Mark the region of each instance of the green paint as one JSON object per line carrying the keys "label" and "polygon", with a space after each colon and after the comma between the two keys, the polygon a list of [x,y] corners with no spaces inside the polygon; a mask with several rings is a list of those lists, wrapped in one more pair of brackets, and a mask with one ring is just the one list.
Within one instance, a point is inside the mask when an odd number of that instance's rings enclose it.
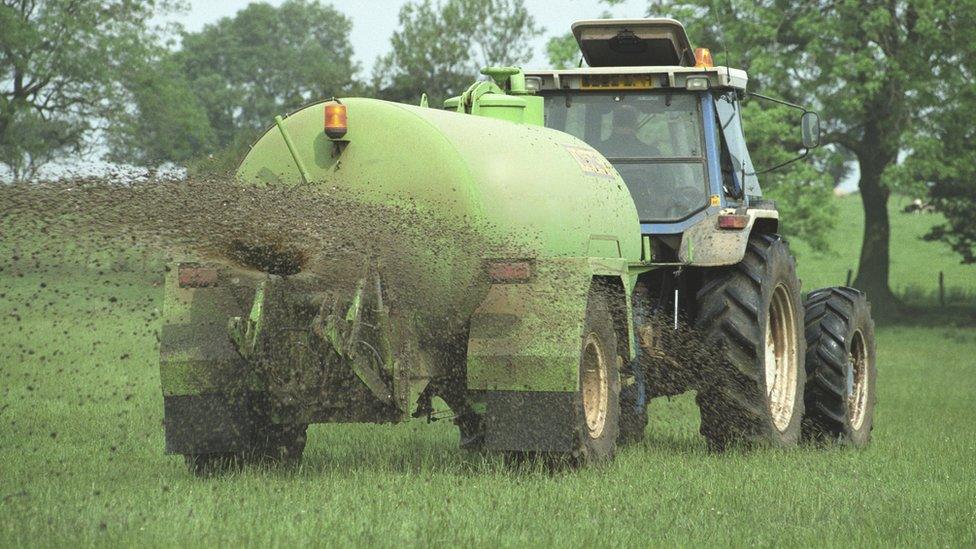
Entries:
{"label": "green paint", "polygon": [[[572,150],[597,152],[573,136],[544,127],[368,99],[342,99],[349,113],[348,145],[340,155],[341,169],[335,169],[331,143],[321,132],[322,105],[313,105],[290,115],[282,122],[296,142],[313,144],[298,151],[309,170],[314,192],[329,192],[363,202],[409,208],[439,227],[461,226],[480,235],[479,250],[463,249],[449,230],[429,234],[430,246],[403,250],[403,261],[421,266],[416,285],[431,299],[420,316],[421,326],[438,317],[461,325],[475,311],[488,288],[483,272],[485,259],[511,257],[560,258],[586,258],[593,254],[607,254],[631,262],[640,261],[641,239],[637,212],[627,188],[617,175],[600,177],[587,171]],[[298,183],[302,180],[278,130],[264,134],[254,145],[237,173],[243,181],[267,184]],[[611,235],[619,244],[590,250],[593,235]]]}
{"label": "green paint", "polygon": [[[517,123],[544,126],[544,100],[540,97],[536,97],[526,90],[524,73],[516,67],[488,67],[481,72],[492,77],[493,81],[478,81],[473,84],[459,96],[445,101],[444,108],[464,113]],[[508,85],[509,89],[508,94],[501,86]]]}
{"label": "green paint", "polygon": [[310,180],[309,174],[301,158],[296,151],[296,148],[283,123],[283,118],[280,116],[276,116],[275,119],[276,126],[279,130],[288,150],[292,157],[304,183],[308,183]]}
{"label": "green paint", "polygon": [[256,291],[248,317],[245,321],[240,317],[231,317],[228,321],[228,329],[229,335],[237,350],[243,358],[248,359],[254,355],[260,337],[263,324],[266,280],[261,282]]}

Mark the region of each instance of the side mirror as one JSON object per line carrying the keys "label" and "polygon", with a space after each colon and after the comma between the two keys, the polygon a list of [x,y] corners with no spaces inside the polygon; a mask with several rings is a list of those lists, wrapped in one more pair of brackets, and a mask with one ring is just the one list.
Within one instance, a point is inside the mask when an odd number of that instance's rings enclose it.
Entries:
{"label": "side mirror", "polygon": [[807,111],[801,116],[802,143],[805,148],[810,149],[817,148],[820,144],[821,137],[820,118],[817,112]]}

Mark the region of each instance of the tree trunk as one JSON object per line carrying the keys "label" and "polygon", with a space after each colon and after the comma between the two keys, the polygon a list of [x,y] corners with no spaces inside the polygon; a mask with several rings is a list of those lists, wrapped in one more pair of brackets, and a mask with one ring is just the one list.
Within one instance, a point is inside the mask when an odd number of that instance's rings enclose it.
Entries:
{"label": "tree trunk", "polygon": [[869,154],[859,162],[861,172],[859,184],[864,214],[864,230],[857,276],[853,284],[857,288],[865,292],[872,306],[872,312],[874,317],[887,317],[897,312],[897,300],[889,287],[890,253],[890,226],[887,205],[890,194],[890,190],[883,186],[881,180],[882,174],[887,164],[882,158],[882,154]]}

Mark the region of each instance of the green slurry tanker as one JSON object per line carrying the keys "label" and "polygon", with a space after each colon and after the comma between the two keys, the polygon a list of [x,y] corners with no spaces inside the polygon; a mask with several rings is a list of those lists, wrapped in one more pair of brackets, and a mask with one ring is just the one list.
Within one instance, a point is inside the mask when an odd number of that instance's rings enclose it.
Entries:
{"label": "green slurry tanker", "polygon": [[[451,416],[465,448],[513,456],[540,455],[582,464],[610,460],[618,446],[643,439],[649,399],[696,390],[703,434],[712,449],[759,444],[788,447],[807,439],[864,446],[870,439],[875,398],[875,343],[867,296],[847,287],[815,290],[802,302],[794,257],[777,231],[780,220],[775,204],[764,197],[744,139],[740,110],[748,78],[742,70],[715,66],[707,49],[693,49],[681,24],[669,19],[579,21],[572,27],[588,66],[570,70],[525,71],[504,66],[485,69],[487,77],[437,109],[361,98],[329,99],[280,118],[252,147],[238,169],[241,185],[290,186],[303,192],[342,197],[347,211],[372,228],[340,250],[259,269],[189,258],[174,265],[167,275],[160,362],[167,452],[183,455],[194,471],[255,460],[292,461],[301,457],[309,423],[400,421]],[[798,108],[804,154],[820,143],[817,114]],[[336,238],[348,236],[349,225],[335,223]]]}

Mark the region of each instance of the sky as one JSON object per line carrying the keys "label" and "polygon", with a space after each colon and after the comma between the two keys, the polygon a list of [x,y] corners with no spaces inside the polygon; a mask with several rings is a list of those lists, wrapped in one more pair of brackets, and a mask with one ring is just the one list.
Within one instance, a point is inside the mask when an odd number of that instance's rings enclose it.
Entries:
{"label": "sky", "polygon": [[[400,8],[408,0],[319,0],[332,5],[352,19],[353,27],[350,37],[356,58],[365,74],[369,73],[376,58],[388,51],[390,37],[398,26],[398,13]],[[610,9],[597,0],[525,0],[525,4],[538,23],[547,31],[533,43],[535,56],[530,66],[542,68],[545,64],[544,46],[548,37],[568,32],[574,20],[599,17],[604,11],[609,11],[613,16],[639,18],[645,16],[649,0],[628,0]],[[232,16],[239,10],[249,4],[251,0],[189,0],[189,11],[167,19],[181,23],[188,31],[195,31],[224,17]],[[283,0],[266,0],[269,4],[278,5]]]}

